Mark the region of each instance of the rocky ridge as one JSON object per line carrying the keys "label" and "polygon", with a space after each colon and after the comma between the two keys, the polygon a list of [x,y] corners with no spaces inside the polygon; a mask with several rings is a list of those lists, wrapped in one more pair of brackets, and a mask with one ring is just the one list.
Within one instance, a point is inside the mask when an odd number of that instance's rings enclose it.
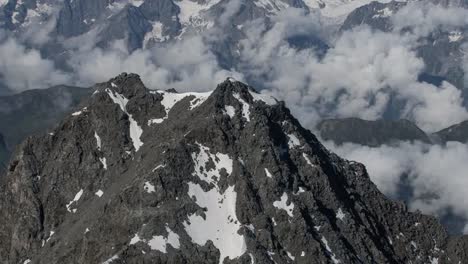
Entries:
{"label": "rocky ridge", "polygon": [[363,165],[344,160],[326,150],[312,133],[301,126],[281,101],[255,92],[251,87],[231,79],[224,81],[212,92],[183,94],[147,89],[136,74],[123,74],[105,83],[97,84],[93,95],[54,129],[52,133],[28,138],[19,148],[10,163],[6,177],[1,178],[0,193],[0,263],[301,263],[437,263],[457,263],[466,259],[465,238],[450,238],[435,218],[409,212],[405,206],[389,200],[381,194],[370,180]]}

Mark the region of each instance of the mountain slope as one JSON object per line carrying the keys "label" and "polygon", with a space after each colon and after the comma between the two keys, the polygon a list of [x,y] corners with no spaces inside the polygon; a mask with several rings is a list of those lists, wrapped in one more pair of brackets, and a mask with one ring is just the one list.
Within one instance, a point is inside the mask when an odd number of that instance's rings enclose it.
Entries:
{"label": "mountain slope", "polygon": [[21,146],[10,164],[7,176],[2,179],[0,197],[0,262],[5,263],[224,263],[276,263],[357,263],[361,262],[392,263],[458,263],[464,255],[464,238],[451,239],[433,217],[408,212],[405,207],[384,197],[369,179],[364,166],[344,160],[326,150],[309,131],[304,129],[281,102],[257,93],[242,83],[229,79],[219,85],[213,92],[184,94],[147,90],[137,75],[123,74],[107,82],[96,85],[94,94],[79,111],[65,118],[52,134],[30,137]]}

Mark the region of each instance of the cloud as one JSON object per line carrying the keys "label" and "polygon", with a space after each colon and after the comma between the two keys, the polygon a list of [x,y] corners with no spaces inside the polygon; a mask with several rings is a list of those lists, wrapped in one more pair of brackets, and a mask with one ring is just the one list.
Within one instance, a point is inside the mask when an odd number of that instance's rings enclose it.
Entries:
{"label": "cloud", "polygon": [[[468,119],[468,113],[462,105],[461,93],[452,85],[445,83],[439,87],[426,83],[418,83],[418,77],[425,69],[424,61],[416,55],[414,38],[394,33],[386,33],[372,30],[365,26],[345,32],[339,37],[323,58],[319,59],[313,49],[298,50],[290,46],[286,40],[290,35],[301,34],[306,28],[310,32],[319,27],[317,19],[310,19],[306,22],[296,23],[311,15],[296,13],[295,18],[285,15],[289,19],[282,20],[278,16],[277,23],[271,28],[258,21],[246,26],[246,39],[241,41],[241,55],[242,63],[239,71],[245,75],[247,80],[263,85],[267,92],[285,101],[298,117],[311,127],[321,118],[342,117],[358,117],[366,119],[377,119],[390,115],[394,118],[405,118],[413,120],[422,128],[431,132],[461,121]],[[394,108],[394,98],[404,107]],[[299,24],[303,27],[290,26]]]}
{"label": "cloud", "polygon": [[457,7],[449,7],[441,5],[437,5],[423,1],[413,1],[415,2],[410,2],[396,13],[391,19],[394,26],[394,30],[398,31],[406,29],[411,29],[412,34],[418,37],[428,36],[432,32],[437,29],[446,30],[450,31],[451,29],[468,25],[468,9]]}
{"label": "cloud", "polygon": [[16,92],[24,91],[24,90],[36,88],[46,88],[55,85],[69,83],[70,77],[65,73],[56,69],[54,63],[47,59],[42,58],[40,52],[34,49],[29,49],[11,37],[7,37],[4,33],[0,32],[0,81],[6,84],[8,88]]}
{"label": "cloud", "polygon": [[[450,142],[445,146],[416,143],[412,144],[403,142],[395,146],[383,146],[374,148],[353,144],[345,144],[341,146],[337,146],[330,142],[325,142],[325,145],[344,158],[361,162],[365,165],[372,180],[384,194],[393,197],[398,193],[401,177],[405,174],[409,175],[409,183],[414,195],[409,202],[410,210],[419,210],[426,214],[443,216],[450,211],[468,220],[468,200],[465,192],[468,187],[468,179],[467,175],[468,169],[468,145],[456,142]],[[468,226],[464,231],[468,231]]]}
{"label": "cloud", "polygon": [[162,89],[175,88],[181,91],[204,91],[213,89],[219,83],[228,77],[233,76],[241,80],[243,76],[234,71],[230,71],[220,68],[215,57],[205,44],[200,36],[194,36],[175,43],[166,47],[156,47],[152,49],[144,50],[137,50],[130,53],[126,47],[123,40],[117,41],[110,47],[105,50],[99,48],[95,48],[91,50],[82,50],[74,53],[69,63],[76,75],[78,83],[90,85],[99,82],[105,81],[114,76],[122,72],[134,72],[139,74],[149,88],[156,89]]}
{"label": "cloud", "polygon": [[[317,55],[315,47],[299,49],[289,44],[288,40],[294,36],[325,37],[325,25],[319,13],[289,8],[266,20],[261,19],[244,23],[243,28],[246,37],[240,41],[236,52],[239,60],[233,69],[223,69],[212,50],[213,46],[228,47],[222,41],[233,41],[224,37],[222,28],[227,25],[229,18],[240,8],[241,0],[234,0],[226,3],[226,10],[219,18],[221,22],[213,28],[197,35],[184,35],[184,39],[152,48],[129,52],[122,39],[114,42],[111,47],[104,49],[96,47],[99,29],[65,42],[70,56],[68,63],[72,71],[74,84],[85,86],[104,81],[124,71],[138,73],[149,87],[164,89],[173,87],[182,91],[197,91],[213,89],[217,84],[228,76],[243,80],[285,101],[299,119],[308,127],[313,127],[322,118],[349,117],[358,117],[366,119],[390,118],[406,118],[414,121],[421,127],[430,132],[467,119],[468,113],[462,104],[461,92],[449,84],[444,82],[440,87],[418,82],[418,77],[425,69],[424,61],[416,55],[415,49],[419,44],[414,35],[395,32],[386,33],[372,30],[364,26],[345,32],[336,39],[323,57]],[[428,32],[441,25],[458,25],[465,22],[461,11],[454,11],[454,17],[447,15],[453,10],[436,7],[418,9],[416,4],[410,4],[394,16],[399,17],[397,28],[403,28],[412,25],[420,32]],[[26,54],[44,65],[36,74],[6,74],[9,86],[32,88],[68,80],[67,76],[54,68],[53,63],[41,58],[38,52],[26,49],[16,42],[19,48],[17,52]],[[411,12],[414,8],[423,13],[423,18],[416,18]],[[18,66],[16,72],[31,72]],[[26,76],[27,81],[20,80],[19,75]],[[51,71],[50,77],[41,77]],[[24,62],[17,65],[28,66]]]}

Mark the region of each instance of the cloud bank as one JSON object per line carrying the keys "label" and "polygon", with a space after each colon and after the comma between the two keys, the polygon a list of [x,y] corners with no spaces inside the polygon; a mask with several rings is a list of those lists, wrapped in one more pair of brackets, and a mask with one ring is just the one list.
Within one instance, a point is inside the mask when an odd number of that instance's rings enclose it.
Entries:
{"label": "cloud bank", "polygon": [[[39,51],[30,48],[11,38],[0,43],[0,56],[4,58],[0,64],[0,72],[5,83],[12,89],[18,91],[69,82],[81,86],[87,86],[104,81],[124,71],[138,73],[149,87],[162,89],[175,88],[181,91],[199,91],[212,89],[221,81],[229,76],[246,81],[285,102],[306,126],[312,128],[322,118],[357,117],[371,120],[381,118],[404,118],[412,120],[425,130],[431,132],[468,119],[468,111],[464,108],[460,90],[445,81],[440,87],[418,81],[418,76],[426,69],[423,60],[417,56],[415,49],[419,44],[419,37],[442,27],[449,28],[468,24],[466,10],[458,8],[444,8],[430,4],[411,3],[394,15],[393,21],[395,28],[394,32],[387,33],[373,30],[365,26],[344,32],[332,43],[324,56],[318,56],[319,43],[310,47],[298,49],[287,41],[294,36],[311,36],[320,37],[326,35],[320,14],[292,8],[283,11],[268,20],[260,19],[243,24],[244,38],[237,45],[235,66],[232,70],[221,67],[215,54],[212,50],[213,46],[227,40],[222,32],[224,28],[214,28],[198,35],[188,35],[182,40],[148,49],[129,52],[123,40],[116,41],[109,48],[103,49],[95,46],[97,36],[93,32],[72,39],[75,44],[66,42],[69,53],[68,65],[73,72],[65,73],[56,69],[52,61],[42,58]],[[220,27],[229,26],[229,20],[239,8],[241,1],[235,0],[227,3],[226,12],[220,16]],[[41,34],[37,43],[43,43],[46,37]],[[400,34],[401,29],[413,28],[404,34]]]}
{"label": "cloud bank", "polygon": [[66,83],[70,81],[69,75],[55,68],[54,62],[42,57],[39,51],[27,48],[16,40],[10,37],[6,37],[4,33],[0,32],[0,80],[4,83],[11,89],[15,91],[21,91],[36,88],[47,88],[54,85]]}

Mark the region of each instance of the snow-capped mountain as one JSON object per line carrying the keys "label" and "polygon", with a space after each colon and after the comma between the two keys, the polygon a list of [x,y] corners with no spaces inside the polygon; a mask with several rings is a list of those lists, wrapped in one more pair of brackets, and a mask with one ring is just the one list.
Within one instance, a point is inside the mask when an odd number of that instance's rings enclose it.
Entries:
{"label": "snow-capped mountain", "polygon": [[457,263],[466,259],[465,237],[450,238],[433,217],[408,212],[405,206],[386,199],[370,180],[363,165],[341,159],[324,148],[310,131],[304,129],[282,103],[232,79],[225,80],[213,92],[180,94],[173,91],[148,90],[135,74],[123,74],[107,82],[96,85],[94,95],[49,133],[29,138],[19,148],[1,182],[0,203],[0,259],[2,263],[274,263]]}

